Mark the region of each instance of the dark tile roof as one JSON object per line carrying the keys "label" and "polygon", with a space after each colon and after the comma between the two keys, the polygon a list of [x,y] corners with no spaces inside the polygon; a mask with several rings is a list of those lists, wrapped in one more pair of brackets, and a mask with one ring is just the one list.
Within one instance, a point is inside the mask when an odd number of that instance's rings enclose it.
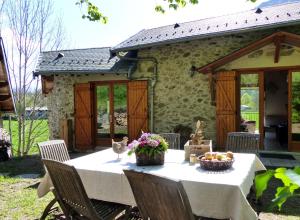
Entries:
{"label": "dark tile roof", "polygon": [[237,13],[218,17],[214,17],[195,21],[182,23],[155,28],[142,30],[133,36],[112,48],[113,52],[130,50],[171,43],[181,42],[183,41],[203,38],[222,35],[231,33],[235,33],[252,30],[269,28],[295,24],[300,24],[300,2],[295,3],[291,3],[262,8],[262,13],[256,13],[257,9]]}
{"label": "dark tile roof", "polygon": [[79,73],[127,73],[128,70],[133,63],[132,61],[121,60],[117,57],[110,58],[110,50],[109,46],[104,48],[96,48],[78,49],[70,50],[50,51],[42,52],[39,57],[37,66],[34,72],[35,75],[44,75],[64,73],[68,73],[72,74]]}

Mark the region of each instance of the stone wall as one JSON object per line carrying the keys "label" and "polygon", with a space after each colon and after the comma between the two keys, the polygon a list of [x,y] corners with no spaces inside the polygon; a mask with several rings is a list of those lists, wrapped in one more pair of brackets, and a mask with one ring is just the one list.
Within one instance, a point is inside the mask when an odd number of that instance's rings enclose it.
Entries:
{"label": "stone wall", "polygon": [[[280,29],[269,29],[271,30],[260,31],[210,38],[199,40],[144,49],[139,51],[139,57],[145,57],[150,56],[155,57],[158,61],[158,80],[155,88],[154,109],[154,132],[172,132],[177,125],[185,125],[195,129],[195,124],[198,119],[205,121],[207,125],[206,130],[206,137],[215,140],[216,138],[216,123],[215,106],[211,106],[211,100],[208,76],[200,73],[195,73],[191,78],[190,71],[191,66],[199,67],[205,65],[231,53],[255,41],[263,38]],[[152,75],[153,65],[151,62],[140,62],[137,71],[133,76],[136,78],[143,77],[148,77]],[[300,26],[296,27],[286,27],[279,30],[300,34]]]}
{"label": "stone wall", "polygon": [[46,98],[49,111],[49,121],[50,139],[60,138],[60,128],[61,120],[66,119],[73,119],[73,127],[74,125],[74,84],[79,83],[84,83],[94,81],[98,81],[121,80],[125,80],[127,79],[125,75],[108,74],[102,75],[104,74],[91,74],[73,75],[69,75],[63,74],[65,75],[54,75],[54,86],[52,92],[48,94]]}
{"label": "stone wall", "polygon": [[[172,132],[177,125],[184,125],[195,129],[195,124],[198,119],[205,121],[207,125],[206,132],[206,138],[216,140],[215,113],[215,106],[211,105],[211,99],[208,76],[200,73],[195,73],[191,78],[190,69],[193,65],[199,67],[211,62],[247,45],[254,41],[262,38],[271,34],[277,30],[273,29],[271,30],[259,31],[204,39],[181,43],[155,47],[139,50],[139,57],[149,56],[154,57],[158,60],[158,78],[155,86],[154,103],[154,132]],[[79,83],[91,81],[96,81],[126,79],[126,76],[108,75],[100,75],[78,76],[54,76],[54,88],[52,92],[48,97],[48,106],[50,111],[49,118],[49,122],[51,133],[51,138],[55,138],[59,137],[59,120],[67,118],[73,119],[74,107],[74,98],[73,87],[74,83]],[[133,75],[133,79],[147,78],[152,77],[154,68],[153,63],[146,61],[140,61],[136,71]],[[287,27],[280,30],[300,34],[300,27]]]}

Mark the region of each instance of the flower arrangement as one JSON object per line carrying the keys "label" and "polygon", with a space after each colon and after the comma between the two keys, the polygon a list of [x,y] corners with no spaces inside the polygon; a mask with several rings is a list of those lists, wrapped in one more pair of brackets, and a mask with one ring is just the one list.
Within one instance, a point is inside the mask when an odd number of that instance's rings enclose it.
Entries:
{"label": "flower arrangement", "polygon": [[128,146],[129,150],[128,155],[131,155],[132,153],[141,154],[139,153],[145,154],[151,156],[164,152],[168,149],[168,144],[164,138],[159,135],[150,133],[142,133],[141,137],[137,140],[133,140]]}

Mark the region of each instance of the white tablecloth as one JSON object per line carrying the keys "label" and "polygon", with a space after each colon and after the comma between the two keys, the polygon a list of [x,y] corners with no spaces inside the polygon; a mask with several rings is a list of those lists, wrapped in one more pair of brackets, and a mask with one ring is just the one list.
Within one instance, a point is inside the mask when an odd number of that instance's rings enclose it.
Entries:
{"label": "white tablecloth", "polygon": [[[188,196],[194,215],[223,219],[228,218],[239,220],[257,219],[257,215],[248,202],[246,196],[249,192],[254,179],[255,171],[266,169],[255,154],[235,154],[235,161],[231,169],[221,172],[214,172],[202,170],[198,164],[192,165],[184,161],[184,151],[178,150],[168,150],[165,156],[165,164],[162,166],[155,166],[139,167],[135,165],[135,155],[129,157],[126,153],[121,155],[121,160],[117,160],[117,155],[110,149],[98,152],[65,162],[75,166],[81,178],[88,195],[91,198],[131,205],[135,205],[135,201],[129,184],[126,177],[123,172],[123,169],[132,169],[162,176],[169,178],[181,180]],[[50,182],[47,174],[38,188],[38,196],[43,196],[49,189]]]}

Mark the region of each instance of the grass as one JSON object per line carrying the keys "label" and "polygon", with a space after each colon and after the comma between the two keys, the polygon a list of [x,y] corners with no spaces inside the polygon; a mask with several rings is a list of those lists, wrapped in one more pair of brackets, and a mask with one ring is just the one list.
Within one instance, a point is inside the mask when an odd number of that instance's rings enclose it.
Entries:
{"label": "grass", "polygon": [[[44,198],[38,198],[36,189],[40,181],[40,178],[31,179],[21,178],[15,176],[20,174],[29,173],[40,174],[40,176],[43,176],[44,172],[42,164],[39,155],[32,156],[28,156],[20,158],[15,158],[9,161],[3,162],[0,163],[0,172],[6,176],[0,175],[0,219],[8,220],[13,219],[20,219],[24,220],[31,219],[39,219],[44,209],[49,202],[53,199],[53,195],[49,192]],[[54,219],[50,215],[49,219]]]}
{"label": "grass", "polygon": [[[29,154],[34,154],[38,153],[38,149],[36,143],[48,140],[49,138],[48,120],[37,120],[33,122],[33,127],[36,127],[35,131],[33,133],[34,136],[36,136],[34,143],[31,147],[29,151]],[[11,121],[12,139],[12,142],[14,154],[17,152],[18,142],[18,122],[14,120]],[[4,120],[3,125],[4,128],[8,131],[9,131],[9,122],[8,120]],[[26,121],[26,125],[29,126],[30,121]],[[26,137],[28,137],[28,131],[26,134]]]}
{"label": "grass", "polygon": [[39,181],[39,179],[26,179],[9,177],[5,177],[1,176],[0,179],[0,198],[1,196],[0,205],[0,219],[38,219],[41,215],[44,208],[49,202],[53,198],[54,197],[50,194],[42,198],[38,198],[37,195],[35,186]]}

